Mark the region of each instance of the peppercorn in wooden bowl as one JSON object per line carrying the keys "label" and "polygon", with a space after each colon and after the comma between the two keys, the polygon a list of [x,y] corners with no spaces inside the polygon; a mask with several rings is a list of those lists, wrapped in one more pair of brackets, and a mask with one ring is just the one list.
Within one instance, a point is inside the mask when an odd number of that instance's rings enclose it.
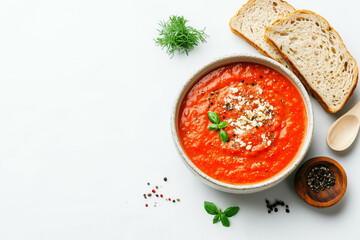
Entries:
{"label": "peppercorn in wooden bowl", "polygon": [[345,193],[347,186],[347,177],[345,172],[341,165],[334,160],[327,157],[316,157],[306,162],[300,167],[295,176],[294,183],[296,191],[300,198],[310,205],[319,208],[325,208],[330,207],[339,202]]}

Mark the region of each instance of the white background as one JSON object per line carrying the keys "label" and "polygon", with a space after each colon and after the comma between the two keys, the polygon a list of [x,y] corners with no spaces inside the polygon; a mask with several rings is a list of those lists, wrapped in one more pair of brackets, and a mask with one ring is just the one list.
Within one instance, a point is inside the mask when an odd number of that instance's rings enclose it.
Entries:
{"label": "white background", "polygon": [[[335,158],[348,173],[348,189],[341,202],[329,209],[316,209],[306,205],[296,194],[293,187],[293,175],[272,189],[251,195],[233,195],[214,190],[201,183],[184,165],[177,154],[170,135],[170,113],[177,91],[194,71],[215,58],[236,53],[260,54],[229,30],[228,21],[246,1],[242,0],[223,1],[195,0],[168,1],[76,0],[51,1],[47,0],[1,0],[0,6],[0,239],[34,239],[38,240],[61,239],[71,240],[88,239],[266,239],[336,239],[356,239],[359,234],[360,194],[359,168],[360,143],[357,139],[350,149],[341,153],[332,152],[325,143],[326,131],[335,119],[344,113],[360,99],[358,88],[345,108],[337,114],[326,114],[317,102],[312,99],[315,115],[315,130],[312,145],[305,159],[321,155]],[[325,17],[340,34],[352,55],[360,62],[359,1],[353,0],[292,0],[288,2],[298,9],[309,9]],[[183,15],[190,20],[189,24],[197,28],[206,27],[209,42],[200,45],[187,56],[176,56],[172,59],[153,42],[157,35],[158,22],[174,14]],[[203,200],[212,201],[223,209],[231,205],[240,206],[240,212],[230,219],[231,227],[226,229],[219,224],[212,225],[212,217],[203,210]],[[153,200],[147,201],[141,196],[152,189],[145,184],[160,185],[165,196],[181,198],[181,202],[175,204],[159,200],[157,207],[152,207]],[[278,198],[290,204],[291,214],[286,214],[281,208],[279,213],[267,214],[264,198],[272,200]],[[161,180],[165,175],[170,180],[166,183]]]}

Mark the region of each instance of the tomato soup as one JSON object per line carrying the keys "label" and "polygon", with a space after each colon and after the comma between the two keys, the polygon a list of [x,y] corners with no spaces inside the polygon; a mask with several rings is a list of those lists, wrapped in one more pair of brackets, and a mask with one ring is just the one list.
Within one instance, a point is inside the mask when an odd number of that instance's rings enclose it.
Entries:
{"label": "tomato soup", "polygon": [[[222,182],[236,185],[257,183],[268,179],[280,173],[288,167],[296,158],[304,141],[307,129],[307,115],[305,105],[300,93],[292,82],[278,72],[266,66],[252,63],[238,63],[216,69],[203,77],[193,86],[184,98],[180,108],[178,126],[180,141],[185,152],[194,165],[207,175]],[[228,142],[223,142],[219,136],[219,130],[210,130],[209,126],[213,124],[209,119],[208,111],[217,113],[221,122],[225,121],[229,124],[224,129],[229,137]]]}

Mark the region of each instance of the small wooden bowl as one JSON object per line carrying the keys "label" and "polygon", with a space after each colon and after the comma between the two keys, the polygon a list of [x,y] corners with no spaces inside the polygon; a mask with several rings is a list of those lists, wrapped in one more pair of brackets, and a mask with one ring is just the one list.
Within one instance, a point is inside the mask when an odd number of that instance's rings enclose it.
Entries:
{"label": "small wooden bowl", "polygon": [[[341,165],[334,160],[327,157],[317,157],[312,159],[311,159],[303,164],[296,173],[294,183],[296,191],[300,198],[310,205],[314,207],[321,208],[326,208],[332,206],[338,202],[343,196],[346,190],[347,186],[347,177],[345,172]],[[321,165],[327,167],[334,172],[335,178],[335,185],[322,191],[318,192],[313,191],[308,187],[307,182],[307,177],[312,168],[317,167],[315,166]]]}

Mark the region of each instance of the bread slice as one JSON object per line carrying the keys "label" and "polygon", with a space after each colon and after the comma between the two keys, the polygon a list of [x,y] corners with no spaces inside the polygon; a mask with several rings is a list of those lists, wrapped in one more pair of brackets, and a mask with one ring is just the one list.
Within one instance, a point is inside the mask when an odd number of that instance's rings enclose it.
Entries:
{"label": "bread slice", "polygon": [[269,43],[265,41],[264,36],[265,28],[269,26],[276,20],[283,17],[292,12],[296,9],[284,1],[278,0],[249,0],[238,12],[235,16],[232,17],[229,24],[232,32],[236,34],[245,40],[257,49],[260,53],[273,59],[287,66],[286,62],[278,52]]}
{"label": "bread slice", "polygon": [[335,113],[342,108],[352,94],[357,84],[359,71],[355,60],[347,50],[342,40],[338,34],[329,24],[324,18],[310,11],[304,10],[298,10],[275,22],[265,30],[265,39],[276,48],[292,67],[294,72],[327,112]]}

